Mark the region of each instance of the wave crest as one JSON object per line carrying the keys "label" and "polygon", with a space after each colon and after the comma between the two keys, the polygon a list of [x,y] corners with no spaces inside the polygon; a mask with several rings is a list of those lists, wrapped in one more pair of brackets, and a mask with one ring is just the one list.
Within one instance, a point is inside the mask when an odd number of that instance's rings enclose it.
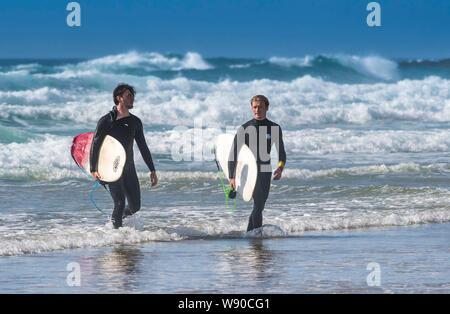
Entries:
{"label": "wave crest", "polygon": [[166,56],[157,52],[141,53],[134,51],[125,53],[107,56],[100,58],[87,61],[78,65],[82,67],[115,68],[121,67],[124,68],[143,68],[149,71],[163,70],[170,71],[176,71],[188,69],[201,70],[205,70],[212,69],[212,66],[207,63],[202,57],[201,55],[195,52],[187,52],[183,57],[179,56]]}

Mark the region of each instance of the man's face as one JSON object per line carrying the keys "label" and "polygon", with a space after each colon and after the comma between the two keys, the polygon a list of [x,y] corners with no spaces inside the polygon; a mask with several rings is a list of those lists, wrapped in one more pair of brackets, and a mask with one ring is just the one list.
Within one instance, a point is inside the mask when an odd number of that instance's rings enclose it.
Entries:
{"label": "man's face", "polygon": [[251,105],[255,120],[264,120],[266,117],[266,113],[268,110],[268,105],[267,107],[264,101],[257,100],[254,100]]}
{"label": "man's face", "polygon": [[119,96],[119,102],[123,104],[123,106],[124,106],[129,109],[133,108],[134,98],[134,97],[133,93],[128,90],[127,90],[121,95],[123,96]]}

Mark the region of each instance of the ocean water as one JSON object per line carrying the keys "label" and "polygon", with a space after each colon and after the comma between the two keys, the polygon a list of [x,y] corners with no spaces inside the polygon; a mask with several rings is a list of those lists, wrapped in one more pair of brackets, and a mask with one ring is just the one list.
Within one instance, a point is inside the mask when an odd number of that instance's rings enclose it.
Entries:
{"label": "ocean water", "polygon": [[[3,272],[0,278],[0,292],[5,293],[157,293],[219,294],[224,293],[250,294],[345,293],[448,293],[450,288],[450,255],[448,251],[449,223],[415,225],[404,227],[386,227],[362,229],[306,232],[300,235],[249,239],[235,238],[194,239],[187,241],[173,241],[169,242],[153,241],[142,243],[52,251],[22,255],[6,256],[0,259],[0,268]],[[154,299],[169,307],[178,305],[177,300]],[[132,229],[124,229],[116,232],[124,237],[130,236]]]}
{"label": "ocean water", "polygon": [[[117,247],[152,246],[169,255],[171,248],[186,245],[193,249],[225,241],[226,245],[248,245],[243,238],[252,204],[238,200],[234,211],[227,209],[213,155],[214,140],[219,133],[235,131],[239,125],[252,118],[249,101],[255,94],[265,94],[271,102],[268,118],[282,125],[288,161],[281,181],[273,182],[264,214],[264,223],[277,226],[262,239],[270,246],[298,246],[302,235],[313,233],[335,234],[384,228],[413,233],[419,230],[409,226],[437,225],[447,238],[450,219],[450,60],[392,60],[377,56],[321,55],[295,58],[273,57],[265,59],[227,58],[208,58],[192,51],[183,55],[133,51],[89,60],[0,60],[0,260],[35,261],[37,269],[42,266],[31,256],[54,256],[68,252],[98,252]],[[70,155],[71,138],[80,133],[94,130],[98,119],[112,108],[112,91],[119,82],[131,83],[137,91],[133,113],[143,120],[146,140],[151,150],[159,178],[159,184],[151,189],[148,172],[136,146],[135,157],[142,193],[142,210],[120,231],[112,230],[107,218],[96,210],[89,197],[94,184],[77,168]],[[107,192],[99,188],[91,194],[97,205],[111,214],[112,202]],[[0,281],[0,291],[22,291],[9,281]],[[444,244],[439,258],[448,258],[449,247]],[[282,293],[297,291],[288,285],[275,290]],[[171,289],[169,285],[165,292],[179,292],[183,289]],[[443,282],[450,282],[447,268]],[[223,286],[218,292],[231,290]]]}

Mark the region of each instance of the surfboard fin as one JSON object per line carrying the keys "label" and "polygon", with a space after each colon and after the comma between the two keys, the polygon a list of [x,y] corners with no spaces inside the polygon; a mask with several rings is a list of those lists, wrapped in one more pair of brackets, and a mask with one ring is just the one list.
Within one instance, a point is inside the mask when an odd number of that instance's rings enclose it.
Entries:
{"label": "surfboard fin", "polygon": [[231,189],[228,194],[228,198],[233,199],[236,197],[236,190],[232,189]]}

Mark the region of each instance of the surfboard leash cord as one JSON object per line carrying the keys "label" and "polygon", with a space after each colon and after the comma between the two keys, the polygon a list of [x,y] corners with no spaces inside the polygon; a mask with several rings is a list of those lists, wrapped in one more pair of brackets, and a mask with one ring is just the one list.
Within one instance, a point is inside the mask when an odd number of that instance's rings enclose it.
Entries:
{"label": "surfboard leash cord", "polygon": [[74,160],[77,165],[85,175],[95,182],[95,184],[90,193],[90,199],[95,208],[101,213],[106,216],[110,218],[112,217],[110,216],[112,215],[108,214],[98,207],[93,198],[93,193],[95,190],[99,185],[100,184],[104,187],[106,191],[108,191],[111,196],[111,192],[107,189],[105,184],[99,182],[94,180],[91,175],[90,175],[77,163],[75,159]]}
{"label": "surfboard leash cord", "polygon": [[[235,211],[237,198],[235,198],[234,203],[233,209],[231,211],[229,208],[228,201],[228,197],[229,193],[231,190],[231,183],[226,189],[222,177],[221,171],[216,156],[215,158],[215,162],[218,170],[219,176],[223,190],[225,195],[227,210],[231,212],[231,213]],[[214,149],[214,154],[216,153]]]}
{"label": "surfboard leash cord", "polygon": [[[97,187],[98,187],[100,183],[99,182],[94,180],[95,182],[95,184],[90,193],[90,199],[93,204],[98,211],[104,215],[110,218],[112,217],[110,216],[112,215],[108,214],[98,207],[93,198],[93,193]],[[109,192],[104,184],[101,185]]]}

